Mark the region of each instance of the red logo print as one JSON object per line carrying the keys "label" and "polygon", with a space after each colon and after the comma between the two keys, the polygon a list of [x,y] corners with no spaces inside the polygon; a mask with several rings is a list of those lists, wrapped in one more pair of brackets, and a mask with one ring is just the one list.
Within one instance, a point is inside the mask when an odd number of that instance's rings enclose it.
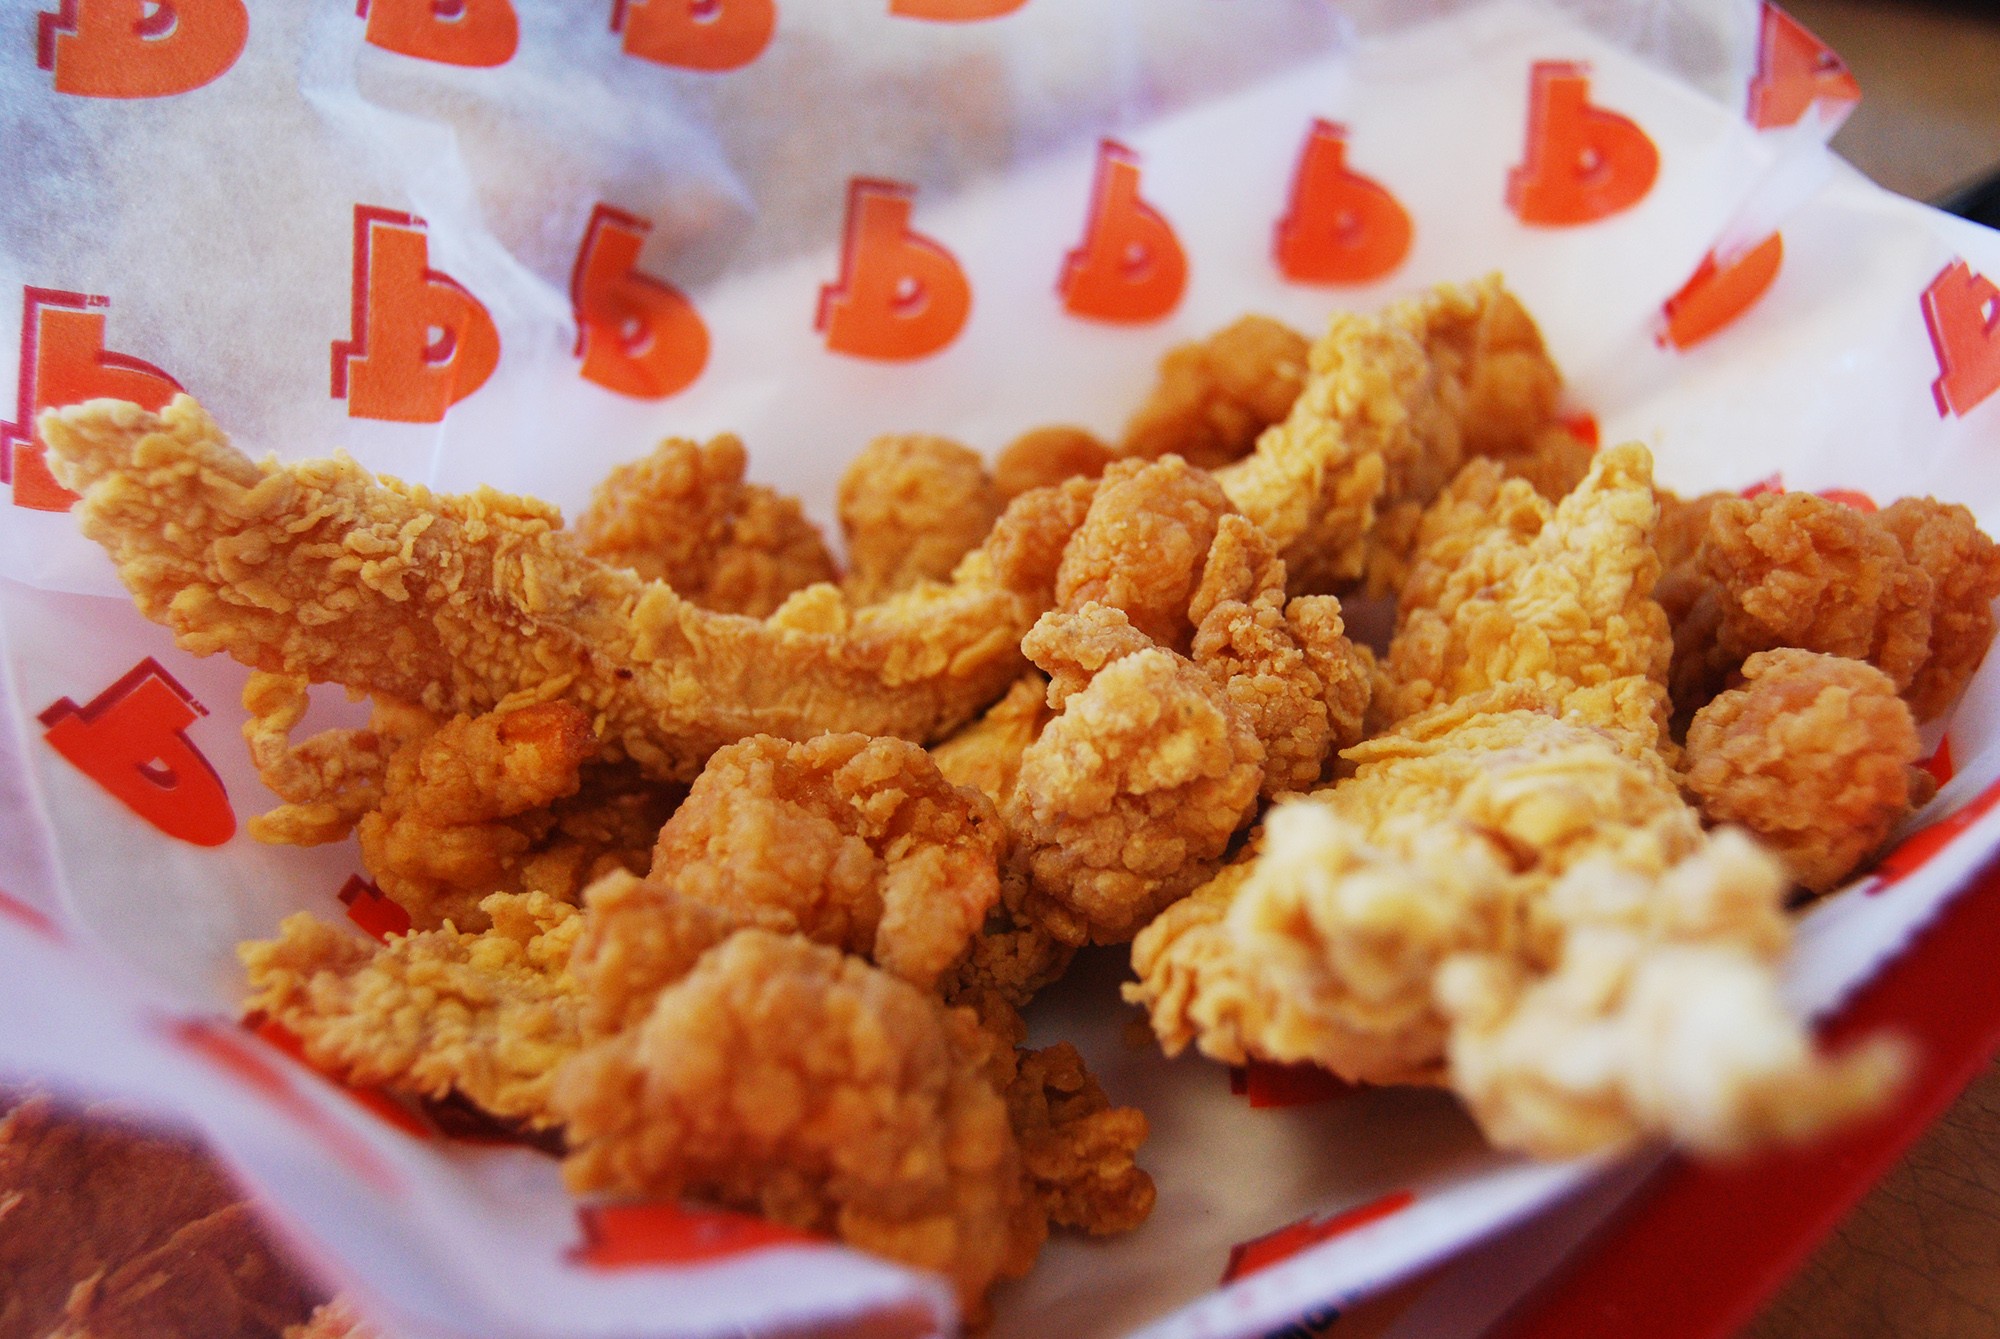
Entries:
{"label": "red logo print", "polygon": [[614,0],[610,30],[623,33],[623,50],[629,54],[669,66],[713,72],[731,70],[749,64],[759,56],[773,37],[777,16],[775,0]]}
{"label": "red logo print", "polygon": [[1139,196],[1140,172],[1137,155],[1123,146],[1105,139],[1100,146],[1088,225],[1082,245],[1067,255],[1059,286],[1066,310],[1080,316],[1118,323],[1143,323],[1158,320],[1174,310],[1186,286],[1187,258],[1168,220]]}
{"label": "red logo print", "polygon": [[2000,290],[1984,276],[1973,272],[1963,260],[1955,260],[1935,277],[1921,297],[1922,310],[1941,374],[1931,386],[1940,417],[1966,414],[2000,388]]}
{"label": "red logo print", "polygon": [[0,423],[0,478],[11,478],[14,505],[40,510],[65,511],[78,497],[58,483],[49,470],[35,420],[42,411],[102,397],[130,400],[156,413],[183,387],[173,378],[151,364],[106,349],[103,345],[108,298],[26,287],[24,299],[16,423]]}
{"label": "red logo print", "polygon": [[427,241],[420,218],[360,204],[354,211],[352,337],[332,344],[332,396],[347,399],[349,417],[420,423],[441,421],[448,407],[477,391],[492,374],[501,351],[497,331],[484,306],[452,278],[428,267]]}
{"label": "red logo print", "polygon": [[123,99],[162,97],[188,92],[218,79],[233,66],[246,46],[250,18],[243,0],[62,0],[59,10],[38,15],[37,64],[53,73],[55,91],[82,96]]}
{"label": "red logo print", "polygon": [[1375,180],[1351,171],[1346,164],[1346,129],[1318,118],[1312,124],[1300,156],[1287,213],[1277,226],[1275,244],[1277,266],[1287,279],[1302,283],[1363,284],[1385,277],[1400,265],[1410,250],[1413,229],[1410,216],[1395,196]]}
{"label": "red logo print", "polygon": [[957,259],[941,244],[908,228],[913,189],[897,183],[856,178],[850,186],[841,276],[838,283],[822,287],[816,324],[830,349],[858,357],[894,361],[919,359],[941,351],[956,338],[969,316],[972,289]]}
{"label": "red logo print", "polygon": [[415,1138],[430,1139],[434,1133],[417,1114],[379,1087],[360,1087],[348,1084],[320,1070],[307,1058],[302,1040],[295,1034],[277,1022],[259,1015],[244,1019],[245,1023],[257,1036],[338,1088],[358,1105],[392,1127]]}
{"label": "red logo print", "polygon": [[219,846],[232,838],[237,823],[221,779],[207,759],[186,736],[184,729],[207,710],[150,656],[81,708],[65,696],[39,714],[47,742],[62,756],[143,820],[169,835],[198,846]]}
{"label": "red logo print", "polygon": [[1711,250],[1684,286],[1664,304],[1665,325],[1658,338],[1660,343],[1683,351],[1715,334],[1755,304],[1775,281],[1783,260],[1782,234],[1774,233],[1724,266],[1719,266]]}
{"label": "red logo print", "polygon": [[1389,1217],[1414,1203],[1416,1196],[1410,1190],[1399,1190],[1358,1207],[1321,1218],[1309,1216],[1268,1234],[1237,1245],[1232,1249],[1221,1282],[1227,1283],[1276,1264],[1310,1247]]}
{"label": "red logo print", "polygon": [[518,50],[519,24],[511,0],[358,0],[356,14],[366,19],[365,38],[372,45],[410,57],[464,67],[495,67],[506,63]]}
{"label": "red logo print", "polygon": [[1529,225],[1572,226],[1597,221],[1636,205],[1648,193],[1658,174],[1659,150],[1641,128],[1627,117],[1591,104],[1586,67],[1570,62],[1537,62],[1533,67],[1525,163],[1510,170],[1506,197],[1510,210]]}
{"label": "red logo print", "polygon": [[890,0],[889,13],[901,17],[942,22],[968,22],[1002,17],[1021,9],[1028,0]]}
{"label": "red logo print", "polygon": [[1795,124],[1817,100],[1852,104],[1861,97],[1858,82],[1840,57],[1777,5],[1765,0],[1761,15],[1757,72],[1750,82],[1747,115],[1756,127],[1766,129]]}
{"label": "red logo print", "polygon": [[[2000,782],[1995,782],[1955,812],[1913,833],[1884,856],[1862,884],[1863,891],[1870,895],[1879,894],[1920,869],[1961,834],[2000,803]],[[1946,753],[1945,764],[1949,767],[1949,757]],[[1929,768],[1931,759],[1922,764]]]}
{"label": "red logo print", "polygon": [[388,938],[409,933],[412,923],[409,914],[402,906],[386,896],[373,881],[352,874],[343,885],[338,895],[340,902],[346,906],[349,920],[379,942],[386,942]]}
{"label": "red logo print", "polygon": [[1324,1068],[1310,1063],[1282,1064],[1252,1059],[1245,1065],[1230,1068],[1230,1086],[1232,1094],[1247,1097],[1252,1109],[1278,1108],[1318,1103],[1353,1093],[1355,1087]]}
{"label": "red logo print", "polygon": [[635,268],[650,222],[601,203],[594,210],[572,271],[571,298],[579,332],[575,351],[581,358],[583,377],[617,393],[644,399],[665,398],[689,386],[704,368],[710,347],[707,329],[696,310],[679,291]]}
{"label": "red logo print", "polygon": [[584,1205],[577,1210],[583,1241],[570,1252],[572,1261],[599,1269],[670,1263],[686,1263],[734,1255],[771,1245],[813,1243],[815,1239],[786,1226],[757,1217],[718,1209],[694,1208],[665,1202],[653,1203]]}

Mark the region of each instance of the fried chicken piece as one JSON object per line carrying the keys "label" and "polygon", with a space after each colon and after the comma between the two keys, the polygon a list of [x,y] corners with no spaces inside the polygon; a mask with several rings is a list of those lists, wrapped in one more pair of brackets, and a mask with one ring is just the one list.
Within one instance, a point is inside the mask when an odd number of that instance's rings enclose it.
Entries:
{"label": "fried chicken piece", "polygon": [[211,1339],[270,1339],[308,1313],[313,1288],[272,1246],[223,1172],[192,1139],[144,1128],[106,1107],[67,1112],[45,1097],[30,1097],[0,1113],[0,1315],[0,1335],[102,1339]]}
{"label": "fried chicken piece", "polygon": [[285,919],[276,940],[245,942],[238,949],[253,988],[245,1010],[262,1013],[301,1038],[308,1061],[348,1081],[439,1100],[455,1091],[498,1118],[545,1130],[557,1122],[548,1105],[555,1067],[581,1046],[581,1001],[567,965],[584,922],[576,908],[540,893],[497,894],[481,903],[492,929],[477,934],[444,929],[411,933],[377,946],[301,912]]}
{"label": "fried chicken piece", "polygon": [[854,953],[926,990],[962,955],[1000,897],[997,868],[1005,837],[993,804],[977,791],[951,785],[922,748],[902,740],[849,735],[826,735],[798,744],[760,735],[719,750],[658,836],[650,878],[683,896],[727,911],[737,924],[795,933]]}
{"label": "fried chicken piece", "polygon": [[[1667,617],[1652,595],[1660,567],[1649,538],[1657,517],[1649,452],[1632,443],[1600,453],[1583,483],[1553,508],[1522,481],[1500,481],[1495,465],[1477,461],[1440,497],[1420,536],[1374,710],[1385,725],[1509,681],[1531,681],[1558,708],[1572,692],[1638,676],[1664,685],[1673,647]],[[1656,704],[1663,733],[1668,707],[1662,690]]]}
{"label": "fried chicken piece", "polygon": [[688,1195],[752,1210],[801,1230],[831,1234],[865,1250],[948,1275],[968,1309],[976,1311],[993,1281],[1026,1272],[1046,1235],[1045,1215],[1027,1180],[1006,1104],[992,1082],[998,1044],[970,1010],[952,1010],[910,985],[837,950],[751,928],[737,932],[660,993],[643,1022],[586,1051],[563,1069],[555,1094],[572,1149],[564,1173],[574,1191],[669,1197]]}
{"label": "fried chicken piece", "polygon": [[1783,648],[1750,656],[1742,668],[1744,686],[1719,694],[1696,714],[1687,736],[1685,783],[1710,823],[1743,825],[1761,839],[1783,862],[1795,881],[1817,894],[1839,886],[1884,841],[1896,824],[1930,793],[1929,775],[1912,766],[1923,752],[1912,713],[1886,674],[1864,662]]}
{"label": "fried chicken piece", "polygon": [[1327,590],[1375,571],[1369,587],[1385,592],[1393,587],[1405,555],[1387,536],[1373,537],[1378,518],[1398,517],[1387,530],[1403,543],[1414,533],[1414,515],[1458,470],[1470,449],[1501,452],[1547,423],[1559,381],[1530,319],[1494,276],[1470,287],[1443,286],[1374,317],[1338,313],[1310,351],[1308,380],[1284,420],[1262,435],[1253,454],[1216,472],[1232,503],[1277,542],[1295,590]]}
{"label": "fried chicken piece", "polygon": [[611,566],[631,569],[644,581],[663,581],[695,606],[717,612],[765,618],[796,591],[815,583],[837,580],[837,568],[819,532],[796,501],[761,485],[746,483],[747,454],[739,438],[725,433],[704,444],[667,438],[646,459],[617,466],[595,490],[590,505],[578,519],[575,531],[585,553]]}
{"label": "fried chicken piece", "polygon": [[1927,498],[1904,498],[1883,509],[1875,519],[1897,539],[1907,557],[1923,569],[1932,581],[1931,626],[1927,656],[1903,692],[1918,720],[1935,719],[1954,703],[1980,665],[1995,635],[1992,601],[2000,596],[2000,553],[1966,508]]}
{"label": "fried chicken piece", "polygon": [[362,818],[358,832],[363,862],[384,893],[410,913],[415,929],[434,929],[451,920],[462,930],[479,931],[488,925],[480,903],[493,892],[539,892],[574,903],[587,883],[615,868],[643,871],[660,828],[685,793],[685,788],[649,782],[629,765],[596,763],[599,747],[582,712],[562,701],[501,708],[478,717],[459,716],[401,747],[391,760],[380,806]]}
{"label": "fried chicken piece", "polygon": [[1749,654],[1790,646],[1870,662],[1905,690],[1928,657],[1934,587],[1929,573],[1905,554],[1897,538],[1876,519],[1853,508],[1801,491],[1716,500],[1694,561],[1694,583],[1680,582],[1671,686],[1677,715],[1689,717],[1721,688]]}
{"label": "fried chicken piece", "polygon": [[1248,454],[1262,431],[1285,417],[1304,386],[1309,344],[1304,336],[1268,316],[1247,315],[1206,338],[1175,347],[1162,358],[1158,382],[1127,425],[1115,453],[1121,457],[1158,458],[1172,453],[1203,469],[1225,465]]}
{"label": "fried chicken piece", "polygon": [[1451,1022],[1450,1079],[1494,1144],[1544,1157],[1577,1156],[1662,1134],[1704,1155],[1732,1155],[1773,1143],[1802,1141],[1878,1109],[1909,1068],[1905,1047],[1879,1035],[1836,1057],[1817,1053],[1808,1031],[1786,1011],[1777,988],[1776,964],[1789,940],[1780,908],[1788,883],[1779,865],[1739,832],[1725,829],[1699,852],[1659,874],[1641,874],[1606,859],[1579,864],[1553,888],[1540,909],[1562,936],[1555,970],[1535,974],[1502,954],[1465,955],[1444,964],[1435,992]]}
{"label": "fried chicken piece", "polygon": [[[1216,1058],[1314,1062],[1356,1082],[1449,1082],[1498,1146],[1550,1157],[1590,1152],[1660,1133],[1712,1152],[1816,1131],[1882,1099],[1896,1066],[1880,1049],[1832,1062],[1814,1054],[1801,1026],[1776,1006],[1775,964],[1788,941],[1783,876],[1775,861],[1732,832],[1708,840],[1664,773],[1629,760],[1605,734],[1531,710],[1477,712],[1461,702],[1412,723],[1410,733],[1370,742],[1353,780],[1270,811],[1262,851],[1162,917],[1135,940],[1133,999],[1148,1006],[1156,1033],[1171,1053],[1192,1042]],[[1743,1012],[1711,1011],[1691,992],[1712,984]]]}
{"label": "fried chicken piece", "polygon": [[1113,450],[1086,429],[1067,425],[1053,425],[1028,430],[1001,451],[993,468],[994,481],[1002,496],[1009,500],[1034,488],[1058,485],[1072,479],[1095,479],[1116,456]]}
{"label": "fried chicken piece", "polygon": [[977,453],[945,438],[920,435],[892,435],[875,438],[849,465],[838,487],[838,516],[847,547],[849,570],[843,586],[856,605],[872,604],[924,580],[947,580],[958,562],[983,541],[1004,508],[1006,501]]}
{"label": "fried chicken piece", "polygon": [[1024,1167],[1049,1222],[1103,1235],[1133,1230],[1148,1217],[1157,1195],[1151,1177],[1136,1165],[1134,1155],[1149,1133],[1146,1116],[1135,1108],[1114,1108],[1072,1044],[1064,1042],[1041,1050],[1016,1052],[1016,1071],[1004,1089],[1010,1121],[1021,1147]]}
{"label": "fried chicken piece", "polygon": [[1048,681],[1040,674],[1031,670],[982,716],[929,750],[941,774],[954,785],[974,787],[998,806],[1005,806],[1015,787],[1023,754],[1053,716],[1047,704]]}
{"label": "fried chicken piece", "polygon": [[[1077,945],[1055,936],[1031,914],[1027,904],[1034,893],[1026,859],[1018,849],[1011,849],[1001,868],[1001,899],[962,956],[939,982],[939,993],[948,1004],[972,1006],[985,1020],[1002,1019],[1018,1024],[1015,1012],[1062,975],[1074,957]],[[1026,1037],[1024,1029],[1014,1040]]]}
{"label": "fried chicken piece", "polygon": [[1158,461],[1119,462],[1105,469],[1083,521],[1064,550],[1054,591],[1059,609],[1073,612],[1092,602],[1120,609],[1135,628],[1154,643],[1186,654],[1195,631],[1189,608],[1220,519],[1233,508],[1211,476],[1174,456]]}
{"label": "fried chicken piece", "polygon": [[1265,750],[1247,713],[1198,665],[1148,641],[1118,611],[1093,603],[1075,614],[1047,615],[1023,644],[1029,655],[1052,676],[1051,700],[1062,709],[1025,755],[1006,819],[1031,869],[1035,888],[1028,905],[1033,920],[1067,943],[1121,943],[1163,907],[1200,883],[1253,812],[1263,777]]}
{"label": "fried chicken piece", "polygon": [[96,401],[43,415],[40,426],[68,483],[87,496],[78,508],[85,533],[106,545],[143,613],[170,626],[181,646],[199,655],[224,650],[254,668],[340,682],[351,690],[417,704],[438,715],[481,714],[516,693],[564,699],[587,711],[606,746],[664,780],[690,780],[713,749],[756,732],[802,737],[840,729],[926,740],[947,734],[1003,693],[1023,669],[1017,643],[1040,610],[1041,568],[1065,513],[1062,498],[1023,497],[1015,525],[995,528],[995,547],[969,555],[952,585],[926,584],[878,605],[855,610],[830,586],[807,587],[765,622],[703,611],[668,587],[586,557],[550,507],[486,490],[454,498],[371,477],[345,458],[286,466],[244,458],[191,399],[178,396],[160,416],[117,401]]}
{"label": "fried chicken piece", "polygon": [[1594,446],[1558,420],[1537,430],[1522,449],[1491,454],[1509,476],[1526,480],[1546,501],[1559,502],[1588,475],[1596,450]]}
{"label": "fried chicken piece", "polygon": [[249,821],[246,829],[255,840],[272,844],[311,846],[345,839],[364,815],[379,806],[391,756],[406,743],[435,729],[436,721],[424,710],[393,702],[377,702],[367,728],[325,730],[295,745],[290,737],[310,707],[305,677],[254,671],[245,684],[242,703],[247,715],[242,731],[259,778],[286,803]]}
{"label": "fried chicken piece", "polygon": [[637,1025],[648,1015],[660,990],[687,974],[701,955],[724,940],[739,925],[730,910],[682,896],[666,885],[616,870],[591,885],[584,893],[582,928],[566,966],[582,1002],[581,1023],[585,1037],[598,1040]]}

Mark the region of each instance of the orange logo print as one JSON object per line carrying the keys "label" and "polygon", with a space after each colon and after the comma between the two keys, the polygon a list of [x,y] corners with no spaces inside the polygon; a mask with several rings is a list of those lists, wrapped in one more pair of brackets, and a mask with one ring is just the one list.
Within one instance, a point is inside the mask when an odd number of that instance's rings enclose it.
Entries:
{"label": "orange logo print", "polygon": [[1275,253],[1278,266],[1287,279],[1304,283],[1361,284],[1385,277],[1400,265],[1410,249],[1413,229],[1409,214],[1393,194],[1375,180],[1351,171],[1346,164],[1346,128],[1315,118],[1305,143],[1294,179],[1288,212],[1277,226]]}
{"label": "orange logo print", "polygon": [[462,67],[492,67],[504,64],[517,52],[519,31],[518,20],[510,0],[359,0],[356,13],[366,19],[365,38],[371,45],[407,56]]}
{"label": "orange logo print", "polygon": [[1817,100],[1852,103],[1860,98],[1860,86],[1846,64],[1814,35],[1768,0],[1762,6],[1757,70],[1749,86],[1748,117],[1757,128],[1765,129],[1795,124]]}
{"label": "orange logo print", "polygon": [[672,1202],[586,1205],[577,1210],[584,1241],[569,1253],[572,1261],[599,1269],[668,1263],[686,1263],[735,1255],[765,1246],[811,1243],[816,1239],[781,1224],[728,1210],[687,1208]]}
{"label": "orange logo print", "polygon": [[1021,9],[1028,0],[890,0],[889,11],[894,16],[942,22],[969,22],[1001,17]]}
{"label": "orange logo print", "polygon": [[1187,280],[1187,258],[1168,220],[1138,195],[1140,174],[1137,156],[1125,147],[1107,139],[1101,143],[1087,231],[1082,245],[1067,256],[1059,285],[1066,309],[1077,315],[1123,324],[1156,321],[1171,312],[1182,296]]}
{"label": "orange logo print", "polygon": [[709,347],[708,331],[694,307],[674,288],[635,269],[650,223],[600,202],[594,211],[572,271],[571,296],[579,333],[575,351],[582,359],[581,375],[600,386],[636,398],[655,399],[670,396],[694,382],[706,364]]}
{"label": "orange logo print", "polygon": [[941,351],[956,338],[969,316],[972,290],[958,261],[945,247],[908,227],[913,188],[896,183],[856,178],[850,186],[841,278],[822,289],[816,323],[831,350],[855,356],[892,361],[916,360]]}
{"label": "orange logo print", "polygon": [[127,99],[169,96],[194,90],[220,77],[233,66],[246,46],[250,19],[243,0],[62,0],[59,10],[38,15],[37,66],[53,72],[56,91],[80,96]]}
{"label": "orange logo print", "polygon": [[1922,310],[1941,374],[1933,383],[1933,394],[1940,416],[1965,415],[2000,388],[2000,290],[1983,275],[1975,274],[1962,259],[1953,261],[1933,279],[1922,295]]}
{"label": "orange logo print", "polygon": [[429,268],[423,220],[370,206],[355,206],[351,338],[332,344],[332,397],[347,399],[349,416],[401,422],[438,422],[451,405],[478,391],[495,369],[501,349],[497,332],[484,306],[450,277]]}
{"label": "orange logo print", "polygon": [[610,30],[622,33],[624,52],[664,65],[711,72],[733,70],[754,61],[771,41],[777,21],[775,0],[614,0]]}
{"label": "orange logo print", "polygon": [[1636,205],[1650,191],[1659,171],[1658,149],[1641,128],[1627,117],[1591,104],[1586,67],[1572,62],[1538,62],[1533,66],[1525,162],[1509,171],[1507,205],[1526,224],[1548,226],[1572,226],[1596,221]]}
{"label": "orange logo print", "polygon": [[150,656],[82,708],[65,696],[39,714],[47,742],[63,757],[145,821],[169,835],[198,846],[218,846],[231,839],[237,826],[223,783],[207,759],[184,734],[187,726],[207,712],[196,699]]}
{"label": "orange logo print", "polygon": [[1658,342],[1683,351],[1715,334],[1756,303],[1776,279],[1783,259],[1782,235],[1775,232],[1725,266],[1718,266],[1713,251],[1708,254],[1684,286],[1664,304],[1665,325]]}
{"label": "orange logo print", "polygon": [[1232,1249],[1221,1280],[1227,1283],[1276,1264],[1308,1248],[1389,1217],[1415,1202],[1415,1196],[1410,1190],[1399,1190],[1357,1207],[1324,1217],[1309,1216],[1263,1236],[1239,1244]]}
{"label": "orange logo print", "polygon": [[65,511],[78,497],[56,481],[48,466],[35,421],[41,411],[104,396],[134,401],[149,410],[158,411],[182,388],[174,378],[150,364],[104,348],[106,297],[26,287],[24,297],[17,421],[0,424],[0,478],[10,478],[14,505],[38,510]]}

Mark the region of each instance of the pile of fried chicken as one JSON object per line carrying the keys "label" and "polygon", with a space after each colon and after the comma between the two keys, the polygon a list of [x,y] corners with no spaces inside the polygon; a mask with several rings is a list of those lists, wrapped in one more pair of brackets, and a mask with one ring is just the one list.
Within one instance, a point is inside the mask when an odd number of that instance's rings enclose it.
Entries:
{"label": "pile of fried chicken", "polygon": [[[1134,1001],[1167,1051],[1319,1065],[1355,1083],[1448,1085],[1497,1147],[1561,1157],[1663,1136],[1711,1153],[1804,1137],[1878,1105],[1902,1068],[1891,1040],[1826,1056],[1778,1000],[1790,900],[1841,885],[1931,793],[1916,726],[1950,708],[1992,641],[2000,556],[1963,507],[1910,498],[1879,510],[1799,492],[1674,498],[1638,444],[1598,451],[1559,415],[1561,380],[1528,313],[1492,278],[1333,321],[1317,342],[1256,316],[1168,355],[1157,387],[1115,443],[1066,426],[1027,433],[994,462],[941,437],[889,436],[866,447],[839,487],[844,571],[796,502],[749,481],[738,440],[673,441],[608,478],[573,528],[544,503],[485,491],[454,497],[366,473],[346,457],[289,465],[249,460],[184,396],[157,413],[99,400],[43,417],[54,466],[141,608],[195,654],[227,653],[251,668],[245,738],[280,807],[252,824],[258,840],[309,845],[357,836],[367,872],[411,927],[379,944],[305,914],[243,950],[251,1009],[298,1035],[311,1062],[346,1080],[428,1099],[454,1095],[519,1128],[559,1132],[576,1192],[703,1198],[948,1274],[974,1316],[994,1281],[1026,1271],[1052,1225],[1121,1233],[1146,1218],[1155,1192],[1135,1160],[1146,1117],[1111,1103],[1068,1044],[1028,1051],[1019,1011],[1085,944],[1131,944]],[[294,738],[320,681],[374,701],[369,725]],[[1393,635],[1376,651],[1348,637],[1341,601],[1395,599]]]}

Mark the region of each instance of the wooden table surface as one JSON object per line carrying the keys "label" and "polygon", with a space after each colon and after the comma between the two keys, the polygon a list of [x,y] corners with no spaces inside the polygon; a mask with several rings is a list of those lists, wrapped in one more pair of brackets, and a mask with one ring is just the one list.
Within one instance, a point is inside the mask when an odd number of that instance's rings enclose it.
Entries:
{"label": "wooden table surface", "polygon": [[[1956,1339],[2000,1334],[2000,1064],[1990,1067],[1820,1249],[1803,1270],[1744,1333],[1746,1339]],[[1880,184],[1916,198],[1931,199],[2000,165],[2000,6],[1989,4],[1922,4],[1904,0],[1783,0],[1788,11],[1844,56],[1860,80],[1863,101],[1833,145]]]}

